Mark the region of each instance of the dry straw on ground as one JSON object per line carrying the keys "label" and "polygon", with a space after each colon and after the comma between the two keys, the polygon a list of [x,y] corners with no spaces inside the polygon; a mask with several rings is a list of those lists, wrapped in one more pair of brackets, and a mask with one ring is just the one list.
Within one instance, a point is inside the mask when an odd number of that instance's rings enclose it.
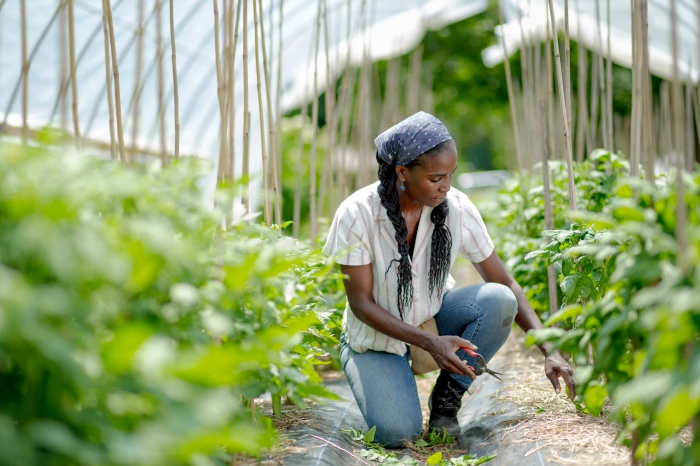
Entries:
{"label": "dry straw on ground", "polygon": [[498,402],[516,404],[524,414],[522,420],[505,432],[502,437],[517,433],[516,443],[534,443],[539,446],[527,453],[531,454],[538,450],[547,455],[551,461],[563,464],[581,464],[614,465],[629,464],[630,454],[628,449],[615,443],[618,431],[616,426],[608,423],[604,418],[579,413],[563,392],[557,396],[553,391],[552,386],[543,373],[542,357],[537,357],[536,350],[523,350],[523,335],[519,331],[506,344],[497,359],[508,362],[508,369],[502,386],[495,395]]}

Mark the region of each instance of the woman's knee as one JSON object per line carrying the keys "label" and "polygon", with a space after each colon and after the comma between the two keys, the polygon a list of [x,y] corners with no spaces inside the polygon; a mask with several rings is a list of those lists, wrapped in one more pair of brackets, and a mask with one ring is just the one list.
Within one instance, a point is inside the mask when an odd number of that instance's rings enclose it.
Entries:
{"label": "woman's knee", "polygon": [[498,312],[501,316],[503,326],[511,326],[517,313],[517,301],[513,292],[510,287],[497,283],[486,283],[479,291],[477,298],[479,307],[486,312]]}
{"label": "woman's knee", "polygon": [[377,425],[377,429],[375,433],[375,442],[383,445],[389,448],[399,448],[403,446],[406,441],[410,441],[416,436],[420,434],[422,429],[422,419],[400,418],[385,420]]}

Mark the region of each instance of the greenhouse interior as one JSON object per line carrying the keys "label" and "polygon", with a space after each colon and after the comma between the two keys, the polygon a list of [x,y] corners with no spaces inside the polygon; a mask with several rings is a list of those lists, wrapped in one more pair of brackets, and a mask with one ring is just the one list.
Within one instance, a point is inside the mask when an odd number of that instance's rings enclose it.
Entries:
{"label": "greenhouse interior", "polygon": [[700,459],[700,0],[0,0],[0,465],[481,465],[698,465]]}

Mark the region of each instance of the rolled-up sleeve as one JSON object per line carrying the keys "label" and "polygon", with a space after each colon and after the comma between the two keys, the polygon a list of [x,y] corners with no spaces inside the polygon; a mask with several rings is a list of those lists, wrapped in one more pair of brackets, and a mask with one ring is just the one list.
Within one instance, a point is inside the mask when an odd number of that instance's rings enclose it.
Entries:
{"label": "rolled-up sleeve", "polygon": [[474,263],[482,262],[492,254],[494,250],[493,242],[488,233],[482,218],[476,206],[465,196],[461,201],[461,216],[464,239],[460,249],[460,254],[468,260]]}
{"label": "rolled-up sleeve", "polygon": [[327,240],[323,249],[324,254],[334,257],[337,263],[344,265],[351,265],[356,266],[369,264],[372,262],[371,251],[371,246],[368,241],[369,233],[366,228],[367,222],[362,218],[362,214],[356,204],[343,205],[337,210],[331,226]]}

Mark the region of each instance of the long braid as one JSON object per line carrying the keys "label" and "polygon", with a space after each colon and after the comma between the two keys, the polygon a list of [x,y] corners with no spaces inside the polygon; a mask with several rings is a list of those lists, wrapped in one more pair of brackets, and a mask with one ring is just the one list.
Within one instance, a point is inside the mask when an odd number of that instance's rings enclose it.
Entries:
{"label": "long braid", "polygon": [[451,262],[451,258],[452,238],[451,233],[445,223],[447,215],[449,214],[449,208],[445,199],[441,204],[434,208],[431,214],[431,220],[434,225],[434,229],[432,235],[429,281],[429,295],[431,299],[434,291],[437,290],[438,299],[442,298],[442,292],[448,275]]}
{"label": "long braid", "polygon": [[[403,311],[411,308],[413,293],[411,267],[409,259],[409,245],[407,240],[408,232],[405,220],[402,214],[396,185],[397,177],[394,165],[387,163],[377,156],[379,185],[378,192],[382,204],[387,210],[388,216],[394,226],[400,259],[391,262],[398,262],[398,304],[400,317],[403,321]],[[431,213],[431,221],[434,226],[431,249],[429,280],[429,295],[431,299],[435,290],[439,300],[442,296],[442,292],[449,272],[451,262],[452,236],[445,222],[450,211],[446,200],[433,209]],[[431,156],[437,154],[450,144],[455,144],[451,139],[439,144],[407,164],[406,167],[410,168],[421,164],[422,157]]]}
{"label": "long braid", "polygon": [[397,242],[400,257],[398,261],[398,303],[399,315],[403,321],[404,310],[411,309],[413,292],[411,268],[409,258],[409,245],[407,240],[408,232],[405,220],[402,214],[399,200],[399,196],[396,186],[397,176],[394,167],[377,157],[378,167],[378,176],[380,184],[377,190],[382,204],[386,209],[395,231],[395,238]]}

